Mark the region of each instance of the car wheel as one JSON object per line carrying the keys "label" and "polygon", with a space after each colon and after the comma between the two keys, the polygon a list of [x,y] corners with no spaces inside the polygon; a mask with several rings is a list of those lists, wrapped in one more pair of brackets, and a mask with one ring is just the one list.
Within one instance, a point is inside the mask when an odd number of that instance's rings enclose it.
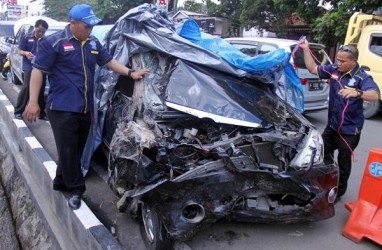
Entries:
{"label": "car wheel", "polygon": [[143,202],[140,207],[141,209],[141,218],[143,226],[141,226],[141,231],[147,248],[154,250],[164,250],[173,249],[174,241],[167,236],[167,231],[162,222],[159,216],[150,206]]}
{"label": "car wheel", "polygon": [[363,113],[365,118],[367,119],[372,117],[378,113],[380,109],[380,100],[376,100],[378,101],[371,101],[373,102],[365,101],[363,103]]}
{"label": "car wheel", "polygon": [[22,85],[22,83],[14,73],[12,68],[11,66],[10,72],[11,70],[11,75],[12,83],[16,85]]}

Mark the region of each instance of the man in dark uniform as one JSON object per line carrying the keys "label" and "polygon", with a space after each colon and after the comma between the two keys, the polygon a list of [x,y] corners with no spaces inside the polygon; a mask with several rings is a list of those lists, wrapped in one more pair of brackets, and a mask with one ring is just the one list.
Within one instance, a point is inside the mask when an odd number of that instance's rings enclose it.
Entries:
{"label": "man in dark uniform", "polygon": [[82,195],[85,191],[85,180],[81,170],[81,157],[87,138],[92,118],[93,107],[94,77],[96,64],[101,66],[105,65],[117,73],[128,76],[135,80],[141,79],[150,70],[146,68],[135,71],[124,66],[111,57],[107,51],[94,36],[90,35],[94,26],[102,20],[95,16],[91,7],[85,4],[77,4],[71,8],[69,13],[70,23],[65,29],[46,38],[43,42],[33,64],[30,93],[30,100],[26,110],[26,116],[29,122],[36,121],[40,110],[36,100],[41,86],[43,72],[47,72],[50,85],[50,89],[47,101],[47,112],[56,143],[58,154],[58,160],[56,176],[53,182],[53,189],[70,192],[68,203],[72,209],[78,209],[81,204]]}
{"label": "man in dark uniform", "polygon": [[[37,52],[38,52],[39,46],[43,38],[45,33],[48,28],[48,23],[44,20],[40,19],[36,21],[33,32],[20,39],[19,46],[19,53],[23,58],[22,66],[23,74],[23,86],[19,93],[16,104],[14,113],[16,119],[23,119],[22,115],[28,103],[29,99],[29,92],[30,80],[32,68],[32,61]],[[39,99],[39,104],[41,108],[40,119],[45,119],[45,101],[44,97],[45,83],[45,79],[44,77],[43,85],[40,92]]]}
{"label": "man in dark uniform", "polygon": [[330,79],[328,118],[327,125],[322,135],[324,143],[324,154],[326,158],[329,157],[333,158],[334,151],[338,149],[338,157],[337,159],[340,170],[339,182],[337,200],[347,191],[347,183],[350,176],[352,163],[352,155],[359,142],[362,128],[364,123],[363,108],[363,100],[370,101],[374,101],[379,100],[380,92],[377,85],[369,75],[361,68],[357,62],[358,56],[358,51],[356,47],[349,45],[344,45],[340,47],[336,56],[336,64],[317,66],[309,50],[309,45],[305,39],[300,46],[304,52],[304,59],[308,70],[312,73],[317,75],[322,79]]}

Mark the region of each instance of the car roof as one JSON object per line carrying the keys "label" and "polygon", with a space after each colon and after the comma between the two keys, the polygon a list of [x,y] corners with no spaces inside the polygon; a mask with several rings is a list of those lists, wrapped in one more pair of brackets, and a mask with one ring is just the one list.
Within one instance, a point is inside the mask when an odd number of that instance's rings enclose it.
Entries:
{"label": "car roof", "polygon": [[[277,44],[279,48],[284,48],[296,45],[298,42],[298,40],[286,39],[278,38],[258,37],[234,37],[230,38],[226,38],[225,40],[230,41],[230,40],[241,41],[250,41],[257,42],[272,43]],[[312,46],[318,46],[323,48],[326,47],[322,44],[310,42],[308,43]]]}
{"label": "car roof", "polygon": [[64,22],[60,22],[51,18],[43,16],[31,16],[27,17],[17,20],[14,25],[14,33],[17,34],[17,33],[21,27],[22,26],[26,24],[28,24],[34,26],[36,21],[40,19],[42,19],[46,21],[48,23],[49,27],[54,26],[59,26]]}
{"label": "car roof", "polygon": [[98,25],[94,26],[91,34],[97,38],[102,44],[103,42],[103,41],[107,34],[114,25],[115,24],[107,24],[105,25]]}

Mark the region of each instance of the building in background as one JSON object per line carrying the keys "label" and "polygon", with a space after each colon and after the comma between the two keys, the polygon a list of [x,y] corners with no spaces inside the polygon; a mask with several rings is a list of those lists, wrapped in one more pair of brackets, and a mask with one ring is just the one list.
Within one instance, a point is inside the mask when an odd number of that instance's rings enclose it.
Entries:
{"label": "building in background", "polygon": [[202,31],[213,35],[216,36],[224,38],[224,37],[228,37],[228,35],[229,29],[228,31],[229,24],[228,20],[223,18],[217,17],[212,17],[205,14],[188,11],[184,10],[180,10],[173,15],[172,18],[175,22],[179,22],[184,20],[187,19],[194,19],[198,24]]}
{"label": "building in background", "polygon": [[44,0],[0,0],[0,20],[16,20],[29,16],[39,16],[43,15],[44,9]]}

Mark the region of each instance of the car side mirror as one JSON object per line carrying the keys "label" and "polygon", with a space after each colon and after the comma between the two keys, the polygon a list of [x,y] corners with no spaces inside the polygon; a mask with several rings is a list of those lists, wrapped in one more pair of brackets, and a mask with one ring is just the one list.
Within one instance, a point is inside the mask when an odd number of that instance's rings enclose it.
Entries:
{"label": "car side mirror", "polygon": [[361,69],[363,69],[365,71],[370,71],[370,67],[369,67],[365,65],[361,65]]}
{"label": "car side mirror", "polygon": [[5,43],[6,42],[10,44],[13,44],[15,40],[15,38],[13,37],[6,37],[5,39]]}

